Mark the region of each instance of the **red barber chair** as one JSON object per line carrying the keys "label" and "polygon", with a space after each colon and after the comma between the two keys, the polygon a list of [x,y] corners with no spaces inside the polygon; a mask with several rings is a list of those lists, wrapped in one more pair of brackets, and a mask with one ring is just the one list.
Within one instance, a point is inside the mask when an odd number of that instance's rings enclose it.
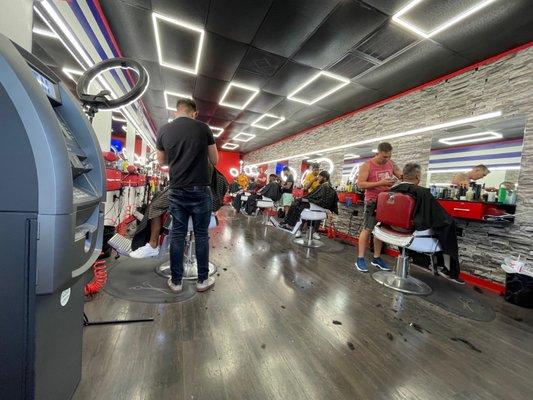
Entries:
{"label": "red barber chair", "polygon": [[440,245],[430,229],[422,231],[415,230],[413,224],[413,216],[416,202],[414,198],[406,194],[389,192],[379,193],[377,202],[376,215],[377,224],[373,231],[374,236],[385,243],[401,247],[401,255],[397,258],[396,271],[380,271],[373,274],[373,278],[380,283],[394,290],[410,294],[427,295],[431,293],[431,288],[423,282],[409,275],[410,262],[405,250],[417,252],[430,255],[431,261],[434,253],[441,251]]}

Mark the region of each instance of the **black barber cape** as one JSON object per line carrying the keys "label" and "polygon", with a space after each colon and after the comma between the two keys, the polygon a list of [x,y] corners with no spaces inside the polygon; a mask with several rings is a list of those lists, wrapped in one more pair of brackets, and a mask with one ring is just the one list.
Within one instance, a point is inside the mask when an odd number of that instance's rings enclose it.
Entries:
{"label": "black barber cape", "polygon": [[[300,218],[301,214],[303,210],[310,207],[310,203],[316,204],[318,206],[328,210],[338,215],[338,198],[337,193],[329,182],[324,182],[318,189],[307,195],[302,199],[296,199],[290,207],[284,220],[284,223],[291,226],[294,226]],[[304,198],[308,201],[303,201]]]}
{"label": "black barber cape", "polygon": [[281,198],[281,186],[276,182],[271,182],[259,190],[257,194],[251,194],[248,199],[245,205],[245,211],[248,215],[252,215],[256,211],[257,207],[257,201],[265,197],[270,199],[276,202]]}
{"label": "black barber cape", "polygon": [[428,188],[408,183],[401,183],[390,188],[390,192],[396,192],[408,194],[414,197],[416,201],[413,218],[413,222],[416,230],[423,230],[432,229],[440,244],[444,252],[451,257],[450,276],[454,278],[458,276],[459,272],[459,260],[455,221],[437,201]]}

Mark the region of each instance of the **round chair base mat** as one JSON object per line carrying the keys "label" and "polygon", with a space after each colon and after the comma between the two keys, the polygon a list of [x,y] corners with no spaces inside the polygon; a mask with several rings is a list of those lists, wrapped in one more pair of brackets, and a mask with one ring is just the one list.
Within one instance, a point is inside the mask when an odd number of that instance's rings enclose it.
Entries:
{"label": "round chair base mat", "polygon": [[154,270],[156,266],[163,262],[158,259],[135,259],[127,257],[120,257],[108,271],[108,279],[104,291],[115,297],[130,301],[149,303],[171,303],[184,301],[192,298],[196,294],[195,287],[195,282],[191,282],[183,281],[183,290],[179,293],[174,293],[168,288],[166,279],[156,274]]}
{"label": "round chair base mat", "polygon": [[496,314],[493,309],[487,301],[483,299],[484,294],[478,294],[470,284],[459,285],[441,276],[436,276],[428,270],[426,271],[422,268],[412,266],[410,270],[410,274],[417,278],[422,280],[432,288],[432,294],[421,298],[455,315],[469,319],[484,322],[489,322],[495,319]]}

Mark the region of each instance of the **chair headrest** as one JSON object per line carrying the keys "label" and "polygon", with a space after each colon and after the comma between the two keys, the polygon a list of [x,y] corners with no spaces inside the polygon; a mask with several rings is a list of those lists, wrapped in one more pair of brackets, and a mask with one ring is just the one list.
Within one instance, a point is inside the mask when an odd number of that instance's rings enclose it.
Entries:
{"label": "chair headrest", "polygon": [[413,229],[413,216],[416,203],[415,199],[411,196],[407,194],[390,192],[383,192],[378,195],[376,214],[376,220],[385,224],[405,229]]}

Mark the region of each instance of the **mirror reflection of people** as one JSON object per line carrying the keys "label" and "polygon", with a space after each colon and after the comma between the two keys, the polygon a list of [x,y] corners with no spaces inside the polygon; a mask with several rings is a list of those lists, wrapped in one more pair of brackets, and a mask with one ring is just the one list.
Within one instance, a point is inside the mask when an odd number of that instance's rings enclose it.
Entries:
{"label": "mirror reflection of people", "polygon": [[320,165],[317,163],[312,163],[310,167],[310,172],[307,173],[304,179],[303,184],[304,193],[309,194],[316,190],[320,185],[319,178],[318,178],[320,170]]}
{"label": "mirror reflection of people", "polygon": [[285,166],[283,169],[283,173],[285,174],[285,182],[282,183],[282,197],[281,202],[284,209],[284,215],[286,215],[290,206],[293,202],[294,198],[292,192],[293,194],[294,181],[294,177],[289,167]]}
{"label": "mirror reflection of people", "polygon": [[[368,268],[364,256],[368,245],[370,234],[376,224],[375,213],[377,198],[380,193],[386,191],[397,181],[395,177],[400,179],[402,175],[402,171],[397,167],[391,159],[393,146],[387,142],[383,142],[378,145],[377,152],[374,157],[360,166],[357,181],[357,185],[359,189],[365,190],[365,201],[363,215],[363,228],[359,235],[358,248],[358,257],[355,265],[358,270],[362,272],[368,272]],[[382,243],[380,240],[374,237],[374,252],[371,264],[383,270],[389,271],[390,268],[381,257]]]}
{"label": "mirror reflection of people", "polygon": [[393,186],[389,191],[409,194],[415,198],[416,202],[413,219],[415,229],[421,231],[432,229],[433,233],[438,240],[443,251],[437,254],[437,267],[442,275],[453,282],[464,285],[464,281],[459,276],[460,272],[458,243],[457,241],[455,221],[439,203],[428,188],[419,186],[421,177],[421,168],[419,164],[415,163],[407,163],[403,169],[403,181],[397,185]]}
{"label": "mirror reflection of people", "polygon": [[491,172],[485,165],[481,164],[474,167],[470,171],[466,172],[460,172],[454,175],[452,179],[451,184],[457,186],[463,186],[468,187],[472,181],[476,181],[485,177]]}
{"label": "mirror reflection of people", "polygon": [[266,170],[264,166],[260,166],[259,169],[259,173],[256,178],[256,185],[257,189],[260,189],[266,185],[267,185],[268,177],[266,173]]}
{"label": "mirror reflection of people", "polygon": [[167,283],[172,292],[182,292],[183,263],[185,239],[187,234],[189,218],[193,220],[198,271],[197,291],[206,291],[215,284],[214,278],[209,276],[209,244],[208,229],[211,218],[212,208],[212,196],[210,188],[209,160],[215,167],[218,161],[218,153],[212,131],[205,123],[196,120],[198,113],[196,104],[194,100],[180,98],[176,104],[176,118],[170,123],[163,125],[158,133],[156,145],[158,162],[162,165],[168,162],[170,179],[169,208],[173,219],[171,235],[170,254],[171,277]]}

